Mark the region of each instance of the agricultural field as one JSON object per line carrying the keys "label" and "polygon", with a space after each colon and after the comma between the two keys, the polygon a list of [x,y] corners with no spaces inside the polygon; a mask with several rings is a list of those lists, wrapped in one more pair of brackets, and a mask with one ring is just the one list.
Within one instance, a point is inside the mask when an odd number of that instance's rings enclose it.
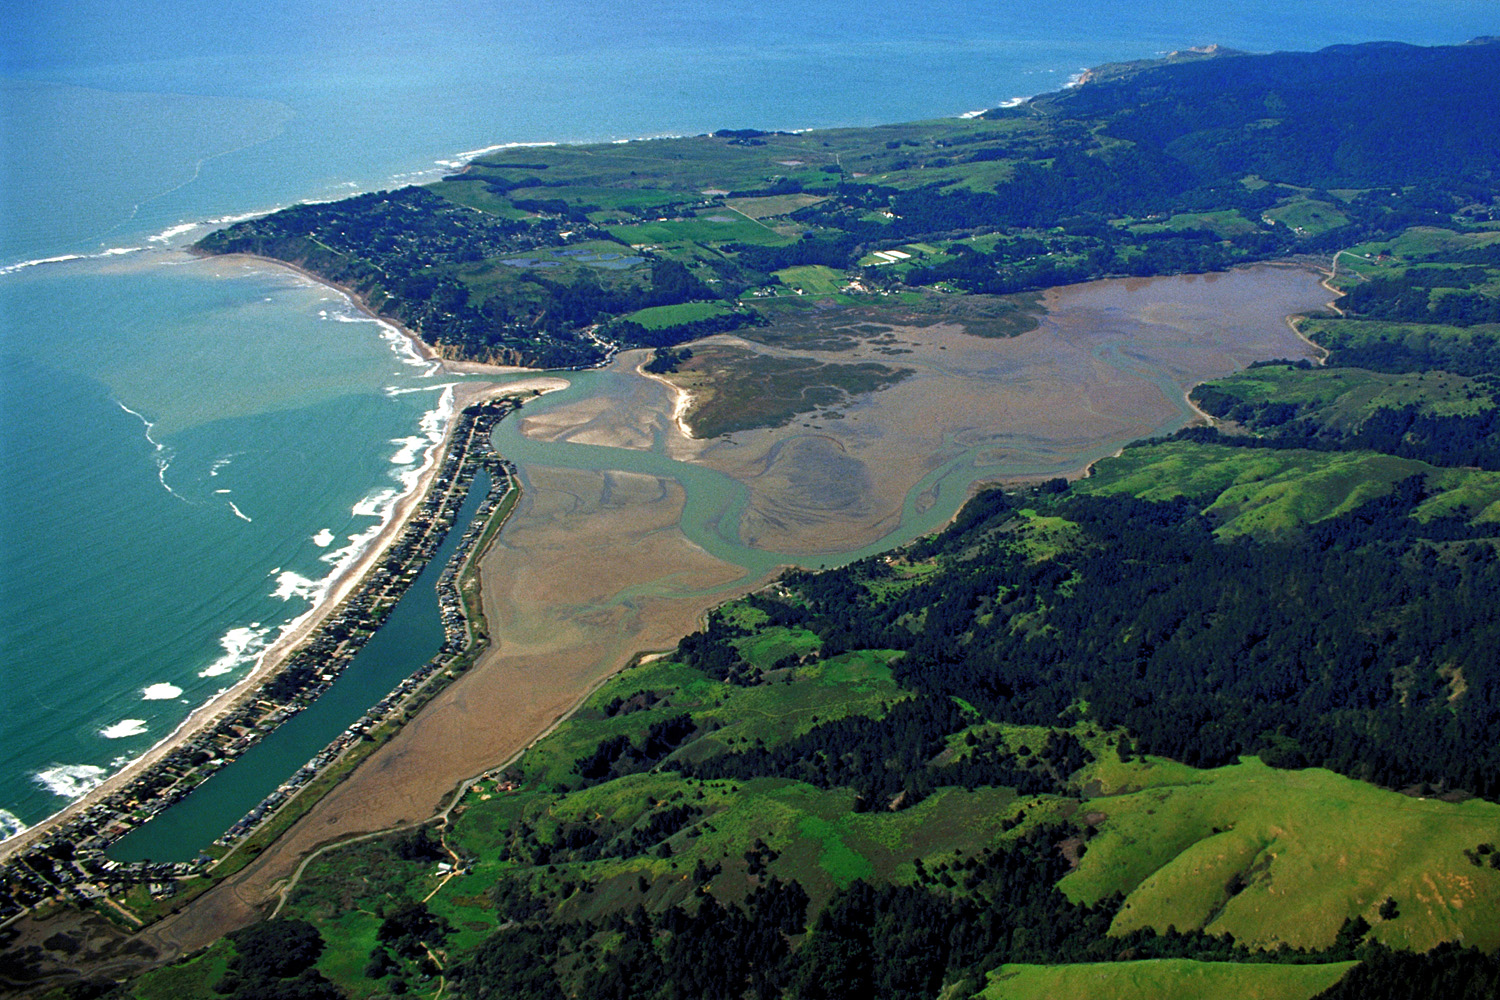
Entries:
{"label": "agricultural field", "polygon": [[627,321],[637,323],[649,330],[659,330],[729,314],[733,310],[727,304],[720,302],[696,302],[676,305],[650,307],[628,314],[622,318]]}
{"label": "agricultural field", "polygon": [[773,273],[783,285],[800,294],[809,294],[821,296],[834,295],[842,291],[848,282],[843,274],[825,266],[815,265],[807,265],[783,269]]}
{"label": "agricultural field", "polygon": [[1127,231],[1138,234],[1149,233],[1180,232],[1190,230],[1206,230],[1226,238],[1255,231],[1259,228],[1234,209],[1216,212],[1178,213],[1162,221],[1152,221],[1127,224]]}
{"label": "agricultural field", "polygon": [[795,234],[782,232],[766,224],[726,208],[700,210],[693,216],[680,219],[665,219],[624,226],[606,226],[606,230],[617,239],[632,246],[663,245],[696,243],[706,245],[736,242],[770,246],[783,246],[793,241]]}
{"label": "agricultural field", "polygon": [[1266,211],[1264,217],[1286,226],[1299,235],[1315,236],[1348,224],[1348,218],[1337,207],[1327,202],[1309,199],[1300,201],[1293,201]]}

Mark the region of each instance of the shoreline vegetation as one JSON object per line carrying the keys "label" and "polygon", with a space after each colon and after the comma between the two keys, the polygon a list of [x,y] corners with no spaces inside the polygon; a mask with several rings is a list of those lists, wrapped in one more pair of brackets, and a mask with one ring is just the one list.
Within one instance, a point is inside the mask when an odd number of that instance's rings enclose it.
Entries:
{"label": "shoreline vegetation", "polygon": [[[1139,768],[1172,770],[1173,786],[1194,768],[1233,766],[1234,757],[1281,771],[1321,769],[1423,798],[1494,798],[1494,777],[1463,770],[1464,746],[1433,736],[1441,755],[1418,760],[1412,747],[1389,746],[1391,760],[1370,764],[1379,747],[1372,737],[1325,729],[1323,716],[1297,716],[1295,699],[1231,692],[1261,713],[1283,712],[1257,731],[1255,718],[1236,718],[1233,734],[1218,722],[1219,689],[1201,694],[1186,675],[1173,678],[1187,707],[1162,719],[1149,714],[1150,697],[1121,695],[1138,676],[1127,669],[1083,700],[1084,679],[1067,692],[1052,691],[1042,668],[997,687],[968,674],[995,666],[901,653],[933,648],[945,638],[908,614],[881,621],[872,608],[929,585],[921,618],[944,606],[943,575],[974,574],[972,601],[946,611],[972,635],[994,642],[996,664],[1014,663],[1043,641],[1077,637],[1065,626],[1049,637],[1049,619],[1069,611],[1075,585],[1095,585],[1117,567],[1079,538],[1109,528],[1109,545],[1140,545],[1133,532],[1179,546],[1189,555],[1212,563],[1221,537],[1243,536],[1240,556],[1270,559],[1285,547],[1286,572],[1316,580],[1324,568],[1295,545],[1295,532],[1321,524],[1327,547],[1353,567],[1405,574],[1418,559],[1489,586],[1494,540],[1484,533],[1495,487],[1489,473],[1500,467],[1500,449],[1486,436],[1485,407],[1494,405],[1493,292],[1500,269],[1500,198],[1467,177],[1473,150],[1442,160],[1465,142],[1443,133],[1420,155],[1397,152],[1377,158],[1363,145],[1324,148],[1317,135],[1333,112],[1315,96],[1334,87],[1308,70],[1297,53],[1258,58],[1216,50],[1164,61],[1092,70],[1077,88],[963,121],[793,134],[738,130],[680,140],[661,140],[651,151],[664,151],[653,175],[644,156],[630,160],[647,175],[611,187],[601,179],[610,169],[566,146],[527,150],[526,164],[483,158],[432,188],[363,196],[329,206],[304,206],[212,234],[199,245],[202,253],[249,253],[339,289],[369,314],[400,329],[425,356],[448,365],[479,365],[496,358],[526,361],[559,360],[576,369],[609,360],[623,347],[669,349],[716,333],[772,326],[789,315],[806,324],[823,304],[905,310],[965,327],[977,336],[1019,336],[1012,294],[1097,278],[1207,272],[1251,261],[1333,253],[1333,266],[1324,284],[1332,292],[1359,291],[1327,315],[1287,319],[1293,332],[1323,355],[1316,362],[1260,361],[1234,377],[1194,386],[1186,392],[1187,404],[1206,425],[1127,446],[1113,457],[1088,463],[1072,487],[1061,477],[1014,495],[993,492],[961,511],[943,530],[890,555],[822,574],[793,573],[737,604],[713,611],[701,632],[684,638],[674,654],[631,659],[660,666],[664,695],[649,684],[596,707],[605,692],[585,691],[547,732],[564,731],[578,718],[588,739],[578,745],[557,742],[537,760],[518,757],[462,784],[444,803],[442,837],[459,799],[471,790],[505,816],[494,828],[514,823],[512,840],[496,840],[498,857],[527,875],[510,885],[508,868],[481,888],[482,899],[500,905],[500,933],[545,934],[548,908],[562,912],[574,893],[604,907],[622,927],[649,926],[654,910],[671,915],[690,890],[740,918],[744,874],[754,899],[799,863],[801,878],[837,853],[841,871],[817,874],[821,905],[843,893],[875,892],[910,900],[961,899],[991,864],[997,871],[1033,849],[1048,892],[1073,870],[1089,872],[1105,850],[1116,850],[1114,827],[1100,827]],[[722,783],[789,777],[839,797],[854,789],[854,806],[838,798],[839,814],[802,822],[802,832],[819,829],[818,865],[786,860],[768,876],[780,853],[758,839],[751,845],[718,835],[730,864],[743,846],[747,867],[724,880],[700,858],[692,882],[666,871],[702,845],[688,843],[720,831],[700,821],[704,809],[683,804],[670,813],[649,811],[676,799],[648,796],[646,828],[594,832],[604,795],[691,779],[699,802],[708,790],[725,811],[735,808]],[[892,862],[884,888],[871,889],[864,879],[876,871],[848,862],[852,849],[830,832],[843,814],[916,823],[922,796],[944,796],[954,789],[1001,797],[989,820],[1032,800],[997,828],[994,844],[964,864],[962,849],[929,874],[917,856],[913,883]],[[499,456],[474,458],[475,429],[483,419],[501,419],[521,404],[482,395],[544,390],[548,384],[511,386],[462,401],[409,503],[359,568],[320,607],[324,613],[274,645],[252,676],[236,688],[243,699],[250,680],[266,683],[273,649],[285,659],[329,637],[316,631],[350,602],[380,591],[380,563],[435,499],[439,504],[423,531],[449,510],[464,469]],[[801,685],[820,686],[837,661],[839,671],[865,670],[877,683],[879,704],[854,705],[846,719],[820,724],[817,714],[794,734],[751,726],[732,736],[713,734],[743,723],[715,712],[725,702],[691,703],[682,677],[695,671],[725,686],[724,700],[806,696]],[[44,873],[73,870],[90,875],[77,833],[107,804],[118,815],[126,793],[107,784],[0,848],[0,857],[33,882],[38,898],[58,894]],[[1412,65],[1435,59],[1444,72],[1471,59],[1493,64],[1495,45],[1478,45],[1468,52],[1351,46],[1325,57],[1330,80],[1348,79],[1351,72],[1392,82],[1407,79]],[[1381,466],[1358,485],[1329,486],[1299,466],[1291,491],[1306,494],[1294,514],[1285,514],[1276,495],[1244,497],[1241,486],[1279,472],[1243,472],[1242,464],[1307,461],[1302,452]],[[1422,897],[1359,900],[1325,957],[1369,959],[1366,937],[1378,912],[1376,940]],[[1209,124],[1192,117],[1189,96],[1207,89],[1248,107],[1242,135],[1227,127],[1214,141],[1225,144],[1186,166],[1167,156],[1192,148]],[[1077,932],[1076,960],[1032,950],[1046,961],[1106,961],[1120,950],[1105,938],[1106,910],[1140,887],[1122,884],[1114,903],[1101,889]],[[1241,90],[1235,68],[1262,60],[1292,74],[1275,128],[1289,127],[1268,140],[1261,83],[1253,71]],[[577,820],[564,831],[555,821],[533,827],[506,812],[525,797],[582,794]],[[296,801],[310,802],[357,763],[363,735],[350,733],[348,742],[329,747],[325,769],[309,778]],[[469,547],[457,562],[471,570],[515,503],[515,492],[492,494],[487,518],[469,528]],[[1431,686],[1444,711],[1473,703],[1463,695],[1490,682],[1477,661]],[[468,651],[485,640],[478,600],[459,575],[454,592]],[[881,727],[902,716],[925,750],[904,764],[887,754]],[[1152,74],[1178,108],[1152,120],[1156,107],[1132,105],[1134,81]],[[811,958],[803,968],[815,969],[819,946],[838,928],[809,911],[806,926],[790,920],[777,935],[807,933]],[[142,921],[111,897],[81,888],[69,897],[135,930]],[[997,588],[982,561],[962,556],[972,541],[1013,562],[1015,578]],[[636,371],[673,388],[672,422],[691,439],[686,419],[694,394],[643,365]],[[885,760],[874,772],[838,775],[795,762],[801,746],[812,761]],[[1424,375],[1450,364],[1452,385],[1414,387],[1352,366],[1362,364],[1380,372]],[[1213,909],[1221,914],[1237,894],[1259,886],[1263,870],[1252,866],[1237,873]],[[441,840],[447,871],[422,906],[475,861]],[[1142,949],[1188,946],[1164,920],[1165,937],[1148,927],[1131,931]],[[1305,377],[1311,372],[1359,383],[1359,405]],[[628,845],[593,887],[588,872],[612,837]],[[1115,648],[1102,638],[1099,646],[1048,661],[1074,670]],[[392,213],[414,224],[399,252],[382,243]],[[292,807],[248,835],[270,841],[302,814]],[[45,826],[51,842],[25,841],[39,865],[19,868],[15,843]],[[160,766],[188,739],[181,728],[146,756]],[[708,168],[665,165],[672,151],[703,149]],[[1362,547],[1387,542],[1408,547],[1408,558],[1380,561]],[[1490,843],[1466,851],[1470,866],[1500,869]],[[1047,795],[1069,802],[1095,799],[1096,812],[1037,805]],[[1041,910],[1075,913],[1051,898],[1015,926],[1042,926]],[[242,841],[217,859],[226,874],[250,853]],[[658,767],[691,740],[702,742],[675,766],[685,779]],[[1380,721],[1414,727],[1402,698]],[[1429,313],[1442,309],[1461,318],[1434,335]],[[560,864],[573,865],[561,896],[547,880]],[[1391,337],[1390,328],[1400,320],[1425,327],[1405,340]],[[787,169],[768,177],[761,160],[792,153],[808,159],[771,161]],[[1215,723],[1183,733],[1178,723],[1195,712]],[[833,620],[854,606],[868,621],[848,628]],[[1102,830],[1100,853],[1081,865],[1085,843]],[[1211,682],[1257,684],[1225,667]],[[1079,774],[1103,776],[1114,791],[1094,792]],[[167,901],[175,909],[210,884],[207,880]],[[871,751],[842,756],[830,750],[841,739]],[[391,733],[400,723],[393,711],[370,729]],[[1092,146],[1107,127],[1121,132],[1107,149]],[[1392,685],[1372,671],[1368,691],[1384,692]],[[1445,242],[1431,231],[1453,226],[1463,238]],[[1387,424],[1399,403],[1408,421],[1393,430]],[[1388,108],[1370,130],[1396,128]],[[339,225],[359,234],[333,249]],[[455,672],[455,660],[428,670],[432,678]],[[927,717],[908,711],[926,700],[939,707]],[[1108,588],[1092,593],[1093,608],[1108,607]],[[410,578],[408,561],[388,566],[392,576]],[[419,683],[406,691],[419,700],[436,689]],[[654,721],[641,743],[632,742],[645,718]],[[1338,641],[1362,641],[1357,622]],[[284,885],[275,912],[292,900],[291,885]],[[944,975],[973,972],[956,959]],[[1214,623],[1220,610],[1207,606],[1200,621]],[[1163,625],[1162,649],[1180,622]],[[703,718],[665,715],[686,706]],[[1342,254],[1353,270],[1347,280],[1337,267]],[[968,539],[965,533],[986,523],[990,532]],[[534,334],[529,348],[506,338]],[[1334,65],[1352,51],[1355,69]],[[1205,919],[1188,934],[1212,934]],[[1112,625],[1104,631],[1117,638],[1129,630]],[[1138,654],[1142,665],[1157,651],[1153,646]],[[1372,404],[1377,389],[1394,403]],[[1031,884],[1023,878],[1005,878],[995,884]],[[1383,647],[1377,642],[1366,658],[1373,663]],[[903,953],[936,952],[931,948],[891,949]],[[417,862],[432,861],[417,842]],[[826,713],[831,702],[802,706]],[[1293,639],[1267,646],[1295,649]],[[1129,554],[1144,565],[1151,552]],[[616,715],[648,714],[622,723]],[[1217,466],[1202,457],[1213,447]],[[734,892],[714,893],[733,880]],[[694,171],[729,170],[724,177]],[[285,704],[259,716],[270,720]],[[863,155],[867,169],[850,168]],[[1143,613],[1144,604],[1120,614]],[[1252,565],[1245,578],[1260,579]],[[623,915],[634,904],[640,916]]]}

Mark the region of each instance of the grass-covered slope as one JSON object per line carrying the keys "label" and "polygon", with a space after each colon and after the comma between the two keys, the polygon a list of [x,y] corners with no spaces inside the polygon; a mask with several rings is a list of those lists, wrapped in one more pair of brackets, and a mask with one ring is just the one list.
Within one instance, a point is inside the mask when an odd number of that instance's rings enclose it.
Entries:
{"label": "grass-covered slope", "polygon": [[1100,964],[1068,965],[1008,964],[991,973],[988,985],[979,996],[986,1000],[1094,1000],[1103,996],[1116,1000],[1220,1000],[1229,996],[1245,1000],[1305,1000],[1335,984],[1354,966],[1353,962],[1310,965],[1225,964],[1177,959],[1161,959]]}

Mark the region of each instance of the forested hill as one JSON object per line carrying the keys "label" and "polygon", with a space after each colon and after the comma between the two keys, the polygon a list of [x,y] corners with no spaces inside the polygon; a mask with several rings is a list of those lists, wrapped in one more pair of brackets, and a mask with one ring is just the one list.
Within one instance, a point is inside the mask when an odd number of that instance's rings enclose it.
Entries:
{"label": "forested hill", "polygon": [[1284,183],[1326,189],[1439,183],[1478,194],[1490,189],[1500,168],[1500,131],[1492,127],[1500,107],[1500,45],[1489,39],[1459,46],[1432,49],[1396,43],[1335,46],[1313,53],[1227,54],[1222,57],[1149,66],[1119,74],[1102,73],[1088,85],[1031,102],[1025,110],[1087,123],[1106,122],[1103,135],[1161,153],[1186,167],[1200,184],[1257,174]]}
{"label": "forested hill", "polygon": [[207,253],[250,252],[290,261],[356,290],[379,312],[408,325],[449,355],[543,366],[591,365],[606,356],[610,345],[666,347],[722,330],[771,321],[796,302],[791,286],[814,275],[826,295],[878,304],[880,291],[917,302],[934,291],[1004,294],[1106,276],[1198,272],[1303,252],[1326,253],[1414,225],[1494,219],[1500,146],[1500,44],[1483,41],[1439,48],[1376,44],[1267,55],[1213,52],[1103,69],[1079,87],[974,118],[789,134],[744,129],[688,138],[500,152],[435,185],[289,209],[208,235],[198,246]]}

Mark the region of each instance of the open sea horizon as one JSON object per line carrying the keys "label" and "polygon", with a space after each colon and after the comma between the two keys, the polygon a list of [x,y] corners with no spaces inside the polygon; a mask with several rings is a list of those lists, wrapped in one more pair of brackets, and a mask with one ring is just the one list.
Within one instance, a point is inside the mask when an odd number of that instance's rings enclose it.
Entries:
{"label": "open sea horizon", "polygon": [[377,4],[341,5],[336,13],[293,4],[227,5],[196,0],[146,12],[126,3],[89,0],[20,14],[0,45],[0,618],[0,839],[44,819],[171,733],[192,710],[245,675],[260,652],[316,603],[329,578],[368,547],[452,415],[450,380],[390,328],[362,315],[339,293],[270,263],[192,257],[184,248],[214,227],[290,204],[438,179],[477,153],[512,144],[616,140],[747,127],[778,129],[854,126],[963,114],[1060,87],[1086,67],[1210,43],[1261,51],[1385,39],[1424,44],[1455,43],[1499,28],[1487,2],[1242,3],[1230,9],[1185,2],[958,4],[837,3],[811,8],[778,0],[739,12],[703,0],[573,5],[565,10],[514,4],[393,12]]}

